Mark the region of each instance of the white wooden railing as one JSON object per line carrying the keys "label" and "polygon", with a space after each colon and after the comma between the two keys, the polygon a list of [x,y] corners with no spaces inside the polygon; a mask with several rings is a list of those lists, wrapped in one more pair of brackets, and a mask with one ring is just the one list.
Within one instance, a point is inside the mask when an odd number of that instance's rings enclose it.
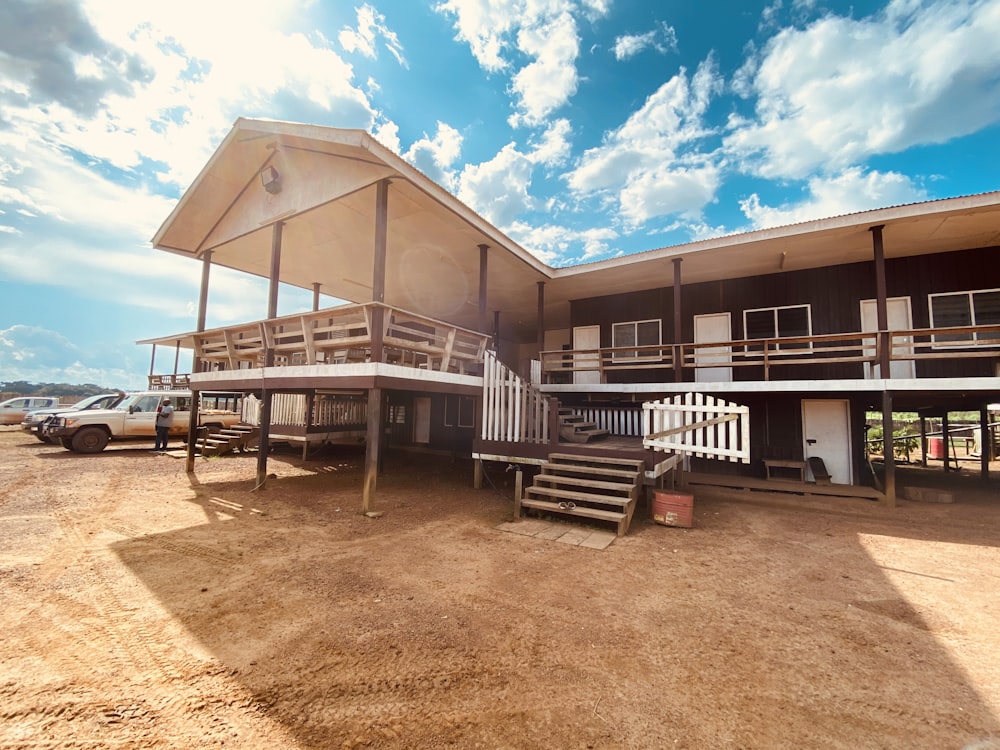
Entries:
{"label": "white wooden railing", "polygon": [[643,447],[658,451],[667,451],[700,458],[705,457],[750,463],[749,407],[731,403],[699,393],[685,393],[659,401],[643,403]]}
{"label": "white wooden railing", "polygon": [[[365,400],[318,396],[314,400],[310,426],[337,427],[365,424],[367,417],[367,404]],[[297,426],[306,427],[306,396],[302,394],[277,393],[272,395],[271,425]],[[241,421],[259,427],[261,403],[255,395],[249,394],[242,401]]]}
{"label": "white wooden railing", "polygon": [[583,406],[575,406],[571,408],[573,414],[583,417],[583,421],[593,423],[597,428],[607,430],[612,436],[643,437],[643,411],[637,408]]}
{"label": "white wooden railing", "polygon": [[550,400],[498,360],[490,351],[484,353],[483,406],[481,438],[485,440],[518,443],[549,443],[549,422]]}
{"label": "white wooden railing", "polygon": [[383,362],[425,369],[465,373],[476,372],[490,336],[383,304],[352,304],[205,331],[194,335],[195,356],[214,369],[255,369],[263,366],[266,352],[272,352],[275,366],[360,363],[371,360],[375,310],[382,311]]}

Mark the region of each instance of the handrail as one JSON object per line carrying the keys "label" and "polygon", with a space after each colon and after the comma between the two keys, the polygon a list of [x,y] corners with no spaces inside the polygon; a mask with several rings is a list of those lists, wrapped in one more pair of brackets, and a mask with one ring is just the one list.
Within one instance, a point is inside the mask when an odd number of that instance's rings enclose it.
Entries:
{"label": "handrail", "polygon": [[[540,357],[543,381],[559,373],[600,372],[602,383],[606,373],[614,370],[673,369],[677,366],[686,369],[729,367],[764,367],[766,381],[772,366],[849,363],[878,365],[885,346],[891,361],[993,357],[1000,357],[1000,325],[981,325],[888,331],[854,332],[778,338],[748,339],[714,342],[542,351]],[[680,353],[675,360],[674,350]]]}
{"label": "handrail", "polygon": [[273,352],[274,366],[333,364],[371,361],[374,309],[382,309],[383,362],[425,369],[464,373],[479,367],[490,339],[488,335],[389,305],[374,303],[351,304],[204,331],[193,335],[196,358],[217,369],[255,369],[263,366],[266,352]]}

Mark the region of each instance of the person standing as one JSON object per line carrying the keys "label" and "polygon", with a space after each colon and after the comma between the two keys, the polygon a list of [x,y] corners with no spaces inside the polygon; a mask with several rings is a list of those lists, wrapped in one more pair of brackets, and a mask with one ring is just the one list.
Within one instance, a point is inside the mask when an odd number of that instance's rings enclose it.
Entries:
{"label": "person standing", "polygon": [[169,398],[164,398],[157,410],[155,425],[156,437],[153,452],[165,452],[167,448],[169,434],[169,430],[173,423],[174,413],[174,409]]}

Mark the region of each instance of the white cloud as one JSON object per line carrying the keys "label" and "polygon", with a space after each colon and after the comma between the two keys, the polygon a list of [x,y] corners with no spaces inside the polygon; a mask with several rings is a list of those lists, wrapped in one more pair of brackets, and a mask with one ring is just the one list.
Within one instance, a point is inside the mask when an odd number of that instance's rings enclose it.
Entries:
{"label": "white cloud", "polygon": [[907,204],[927,200],[927,192],[914,184],[908,177],[895,173],[866,172],[854,166],[831,178],[814,177],[808,181],[809,195],[802,202],[786,204],[776,207],[763,205],[757,193],[740,202],[741,209],[755,229],[780,226],[888,206]]}
{"label": "white cloud", "polygon": [[443,0],[434,7],[437,12],[453,16],[457,39],[466,42],[479,65],[491,74],[504,71],[528,59],[511,77],[511,90],[515,95],[514,112],[508,120],[512,126],[536,126],[576,94],[579,78],[576,68],[579,46],[576,16],[580,15],[593,22],[610,11],[609,0],[588,0],[582,3],[571,0],[514,0],[510,2],[491,0]]}
{"label": "white cloud", "polygon": [[712,99],[722,87],[713,57],[701,64],[690,82],[684,70],[662,85],[620,128],[607,134],[602,145],[586,151],[574,169],[565,175],[568,186],[579,199],[597,196],[617,202],[621,216],[629,224],[638,225],[654,217],[678,213],[693,217],[713,198],[720,181],[720,167],[711,156],[699,153],[699,142],[710,133],[704,122],[704,115]]}
{"label": "white cloud", "polygon": [[[618,237],[617,232],[610,227],[600,227],[580,230],[564,226],[549,224],[541,226],[533,226],[523,222],[515,222],[506,229],[510,236],[531,253],[545,263],[556,265],[567,265],[594,259],[608,254],[610,242]],[[583,252],[575,254],[575,249],[582,246]]]}
{"label": "white cloud", "polygon": [[535,168],[539,166],[550,167],[563,163],[569,155],[571,128],[567,120],[559,119],[552,122],[539,138],[530,140],[528,150],[520,151],[514,143],[508,143],[490,160],[477,164],[467,164],[462,171],[458,183],[457,197],[503,230],[512,225],[520,214],[539,208],[539,202],[530,194]]}
{"label": "white cloud", "polygon": [[646,49],[651,48],[662,54],[672,50],[677,51],[677,39],[675,29],[661,22],[660,27],[641,34],[620,36],[616,38],[612,51],[616,59],[620,61],[636,56]]}
{"label": "white cloud", "polygon": [[509,143],[489,161],[476,165],[466,165],[462,172],[457,197],[500,228],[508,226],[517,216],[534,207],[534,202],[528,191],[534,166],[533,160],[527,155],[518,151],[513,143]]}
{"label": "white cloud", "polygon": [[525,125],[533,126],[539,124],[551,113],[566,103],[577,92],[578,76],[575,65],[579,52],[579,40],[575,21],[569,12],[564,12],[553,18],[548,19],[534,27],[522,28],[518,35],[518,45],[521,51],[535,59],[514,75],[511,86],[512,90],[517,96],[517,112],[508,120],[512,126]]}
{"label": "white cloud", "polygon": [[536,163],[551,166],[561,164],[569,157],[571,150],[571,144],[569,139],[571,135],[571,125],[567,119],[558,119],[551,122],[539,138],[528,140],[531,147],[530,158]]}
{"label": "white cloud", "polygon": [[1000,121],[1000,44],[1000,4],[994,0],[947,0],[943,1],[893,0],[881,14],[864,20],[827,16],[803,29],[788,28],[775,35],[740,75],[741,91],[756,97],[755,120],[735,119],[725,145],[753,173],[769,178],[802,178],[817,168],[833,171],[854,165],[873,155],[899,152],[915,145],[941,143]]}
{"label": "white cloud", "polygon": [[[82,6],[87,16],[65,21],[65,56],[70,54],[75,32],[94,37],[89,46],[108,49],[110,58],[123,61],[119,75],[126,83],[94,88],[85,107],[61,91],[72,90],[81,78],[51,89],[52,102],[43,108],[0,91],[0,105],[10,130],[26,139],[42,139],[122,169],[136,171],[148,179],[153,171],[172,188],[188,186],[237,116],[270,115],[279,106],[287,118],[315,122],[334,115],[342,126],[370,129],[377,119],[364,92],[353,82],[353,68],[335,53],[321,34],[286,33],[302,6],[292,0],[252,0],[236,4],[178,0],[167,4],[121,3],[114,0],[89,0]],[[30,53],[17,48],[7,58],[5,87],[10,91],[31,90]]]}
{"label": "white cloud", "polygon": [[[97,353],[81,349],[61,334],[41,327],[17,324],[0,331],[0,369],[6,382],[15,381],[83,384],[88,383],[111,388],[139,389],[145,386],[146,380],[136,368],[122,367],[121,363],[128,363],[131,356],[117,357],[111,352]],[[129,355],[134,355],[134,347],[130,347]]]}
{"label": "white cloud", "polygon": [[439,121],[437,125],[437,130],[433,138],[426,135],[412,144],[402,156],[434,181],[451,190],[456,186],[456,176],[452,167],[460,155],[463,138],[457,130],[449,125]]}
{"label": "white cloud", "polygon": [[346,52],[356,52],[373,59],[377,57],[376,43],[378,39],[382,38],[384,46],[395,58],[400,65],[407,66],[402,47],[397,35],[386,26],[385,17],[371,6],[366,3],[356,9],[357,19],[357,29],[345,28],[338,34],[338,40]]}

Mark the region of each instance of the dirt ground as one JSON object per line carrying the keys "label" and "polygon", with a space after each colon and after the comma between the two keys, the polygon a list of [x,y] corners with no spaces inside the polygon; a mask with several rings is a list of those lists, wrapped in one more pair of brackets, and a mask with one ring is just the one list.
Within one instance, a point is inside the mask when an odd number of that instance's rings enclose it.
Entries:
{"label": "dirt ground", "polygon": [[[962,472],[955,504],[902,502],[892,511],[869,501],[695,493],[695,529],[654,526],[642,507],[629,534],[600,551],[498,531],[512,509],[512,478],[493,466],[489,476],[498,489],[472,490],[472,463],[437,457],[390,455],[377,493],[378,520],[359,515],[363,454],[357,449],[324,449],[306,463],[293,451],[271,456],[268,486],[253,493],[255,455],[199,460],[195,476],[186,476],[183,460],[149,454],[149,444],[112,445],[103,455],[83,456],[40,443],[13,428],[1,428],[0,453],[0,748],[42,748],[1000,748],[1000,490]],[[944,473],[902,470],[900,482],[940,481]]]}

